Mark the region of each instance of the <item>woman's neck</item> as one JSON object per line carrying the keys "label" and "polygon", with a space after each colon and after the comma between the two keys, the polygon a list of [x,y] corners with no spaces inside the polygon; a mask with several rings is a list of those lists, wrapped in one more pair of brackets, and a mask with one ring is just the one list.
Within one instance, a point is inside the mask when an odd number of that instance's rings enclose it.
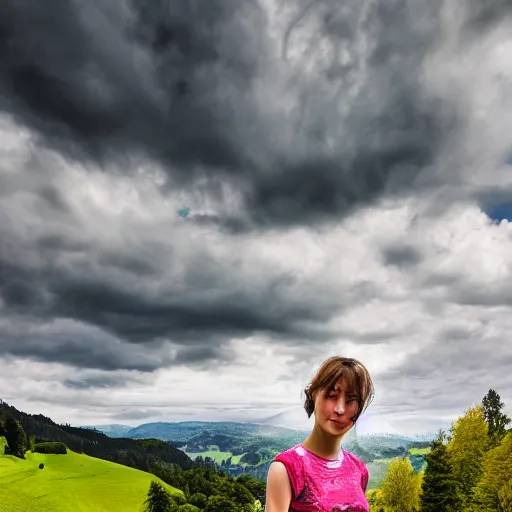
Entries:
{"label": "woman's neck", "polygon": [[308,450],[321,457],[328,459],[336,459],[339,455],[341,447],[342,436],[333,436],[315,426],[311,432],[302,444]]}

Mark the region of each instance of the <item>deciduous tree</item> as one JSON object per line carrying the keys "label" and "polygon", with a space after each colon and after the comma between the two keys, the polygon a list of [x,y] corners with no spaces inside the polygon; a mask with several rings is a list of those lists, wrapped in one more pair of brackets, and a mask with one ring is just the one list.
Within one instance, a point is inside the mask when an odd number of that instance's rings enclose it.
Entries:
{"label": "deciduous tree", "polygon": [[420,500],[419,496],[421,487],[421,476],[415,473],[408,458],[402,458],[393,460],[389,465],[387,475],[381,487],[382,493],[382,497],[385,507],[394,512],[411,512],[418,509]]}
{"label": "deciduous tree", "polygon": [[452,428],[452,437],[447,449],[450,459],[454,477],[457,482],[462,502],[464,507],[471,503],[474,489],[482,475],[484,455],[489,449],[488,427],[483,414],[482,406],[475,406],[466,410],[464,415],[459,418],[454,424]]}
{"label": "deciduous tree", "polygon": [[476,486],[474,494],[474,502],[480,512],[492,512],[501,511],[501,501],[506,501],[508,491],[507,487],[512,474],[512,435],[509,434],[504,437],[499,445],[488,452],[484,459],[482,477]]}

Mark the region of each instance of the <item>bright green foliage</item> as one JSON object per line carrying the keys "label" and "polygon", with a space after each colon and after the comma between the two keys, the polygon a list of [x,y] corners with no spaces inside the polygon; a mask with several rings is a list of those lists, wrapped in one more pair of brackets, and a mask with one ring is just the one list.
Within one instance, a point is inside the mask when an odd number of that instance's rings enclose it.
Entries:
{"label": "bright green foliage", "polygon": [[465,414],[456,421],[452,428],[452,437],[447,449],[450,459],[454,477],[458,485],[464,507],[472,502],[472,497],[474,488],[482,476],[484,456],[489,447],[488,428],[487,424],[484,418],[482,407],[476,406],[465,411]]}
{"label": "bright green foliage", "polygon": [[253,512],[264,512],[264,508],[260,501],[258,500],[256,500],[254,504]]}
{"label": "bright green foliage", "polygon": [[178,512],[200,512],[200,508],[188,503],[182,505],[180,505],[176,507],[173,511]]}
{"label": "bright green foliage", "polygon": [[501,512],[512,512],[512,478],[510,478],[501,488],[498,494],[499,500],[499,504],[501,508]]}
{"label": "bright green foliage", "polygon": [[20,423],[16,420],[12,418],[7,418],[5,424],[5,437],[10,450],[10,454],[22,459],[24,459],[28,446],[26,433]]}
{"label": "bright green foliage", "polygon": [[419,508],[419,495],[421,487],[421,476],[415,473],[409,459],[407,458],[402,458],[392,461],[389,465],[387,475],[381,487],[382,493],[382,499],[385,506],[394,512],[410,512]]}
{"label": "bright green foliage", "polygon": [[454,512],[458,510],[460,500],[457,483],[454,477],[450,460],[444,440],[444,433],[440,432],[438,438],[432,442],[430,454],[426,455],[427,466],[424,475],[422,484],[421,509],[424,512]]}
{"label": "bright green foliage", "polygon": [[144,504],[145,505],[144,512],[171,512],[171,507],[173,504],[171,497],[167,490],[159,483],[155,481],[152,481],[149,489],[147,498]]}
{"label": "bright green foliage", "polygon": [[370,512],[381,512],[381,510],[384,510],[384,504],[382,492],[380,489],[374,489],[367,491],[366,496],[369,504]]}
{"label": "bright green foliage", "polygon": [[485,419],[488,425],[488,434],[491,440],[491,444],[495,446],[498,444],[506,433],[506,426],[512,421],[502,411],[504,405],[501,401],[500,395],[494,390],[490,389],[482,401],[482,406]]}
{"label": "bright green foliage", "polygon": [[265,493],[265,483],[262,481],[250,476],[246,474],[242,474],[236,478],[236,482],[240,483],[249,490],[255,499],[262,497]]}
{"label": "bright green foliage", "polygon": [[[68,450],[67,455],[42,454],[27,452],[25,460],[10,456],[0,456],[0,511],[16,512],[140,512],[152,480],[157,480],[155,476],[142,471]],[[161,482],[173,497],[183,497],[183,493]],[[43,470],[38,469],[41,463],[45,464]]]}
{"label": "bright green foliage", "polygon": [[[484,512],[495,512],[501,510],[500,501],[507,499],[507,482],[510,478],[512,474],[512,435],[506,435],[498,446],[488,452],[485,457],[483,465],[483,472],[482,477],[475,489],[474,496],[474,504],[477,505],[478,510]],[[500,499],[500,491],[503,495]]]}

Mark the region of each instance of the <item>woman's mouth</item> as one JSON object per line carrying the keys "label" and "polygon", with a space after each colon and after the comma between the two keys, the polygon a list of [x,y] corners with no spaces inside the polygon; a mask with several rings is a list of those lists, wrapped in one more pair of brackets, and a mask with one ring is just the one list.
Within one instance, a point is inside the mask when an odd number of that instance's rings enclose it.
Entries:
{"label": "woman's mouth", "polygon": [[331,422],[339,428],[345,428],[347,425],[344,423],[339,422],[335,420],[330,419],[329,421]]}

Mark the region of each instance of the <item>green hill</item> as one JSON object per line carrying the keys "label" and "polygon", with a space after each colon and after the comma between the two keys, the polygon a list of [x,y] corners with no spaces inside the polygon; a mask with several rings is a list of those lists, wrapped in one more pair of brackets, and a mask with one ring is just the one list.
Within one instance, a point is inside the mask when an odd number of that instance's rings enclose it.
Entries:
{"label": "green hill", "polygon": [[[173,495],[184,495],[181,491],[166,484],[153,475],[125,466],[68,450],[67,455],[52,455],[26,452],[26,461],[2,454],[6,438],[0,438],[0,511],[5,512],[140,512],[152,480],[160,481]],[[38,469],[39,463],[44,463],[44,469]]]}
{"label": "green hill", "polygon": [[20,422],[28,437],[37,442],[63,442],[70,450],[124,465],[150,473],[154,464],[176,464],[183,469],[187,469],[193,466],[191,459],[182,451],[165,441],[147,439],[111,438],[98,431],[88,429],[56,424],[51,419],[40,414],[35,415],[27,414],[0,400],[0,425],[3,418],[12,417]]}

